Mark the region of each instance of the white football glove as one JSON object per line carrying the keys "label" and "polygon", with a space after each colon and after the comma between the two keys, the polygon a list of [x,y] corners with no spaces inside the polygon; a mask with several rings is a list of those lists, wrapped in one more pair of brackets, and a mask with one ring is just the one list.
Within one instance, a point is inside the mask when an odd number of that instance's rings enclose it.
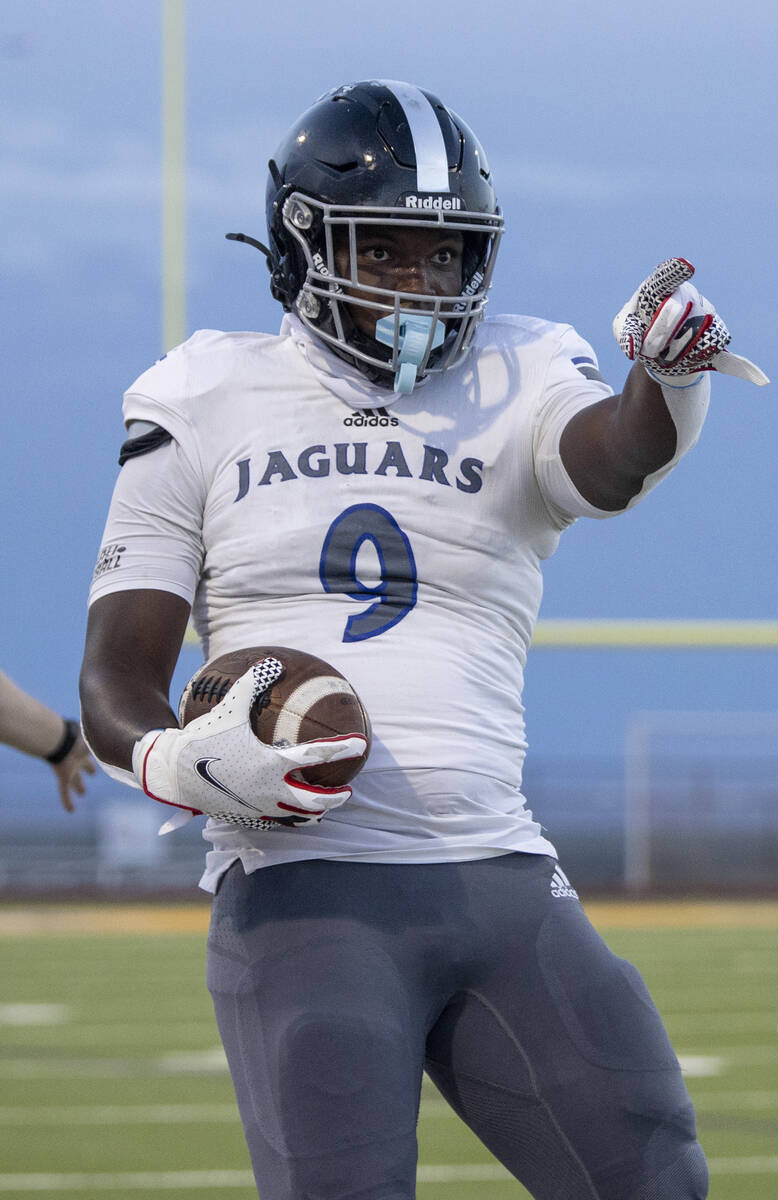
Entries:
{"label": "white football glove", "polygon": [[613,320],[614,334],[622,350],[630,360],[639,360],[658,381],[673,386],[684,386],[693,381],[675,378],[713,370],[743,378],[762,386],[770,381],[755,364],[726,350],[731,335],[713,307],[689,281],[694,273],[694,267],[684,258],[674,258],[661,263],[640,286]]}
{"label": "white football glove", "polygon": [[255,664],[237,680],[225,697],[213,710],[182,727],[148,731],[134,746],[133,772],[148,796],[182,810],[162,826],[160,834],[180,826],[193,816],[203,814],[253,829],[267,829],[316,823],[330,810],[344,803],[351,795],[351,787],[328,788],[311,785],[294,775],[298,768],[359,757],[365,752],[366,738],[356,734],[306,742],[292,747],[276,748],[261,742],[250,727],[250,711],[256,699],[282,675],[283,667],[277,659],[269,657]]}

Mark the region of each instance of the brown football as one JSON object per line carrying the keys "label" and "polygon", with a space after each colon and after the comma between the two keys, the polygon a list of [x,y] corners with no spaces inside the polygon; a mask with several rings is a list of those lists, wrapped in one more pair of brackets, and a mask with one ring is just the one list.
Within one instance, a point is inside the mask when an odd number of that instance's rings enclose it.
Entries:
{"label": "brown football", "polygon": [[296,772],[306,782],[315,786],[339,787],[350,782],[364,765],[370,750],[371,730],[369,719],[360,698],[343,675],[328,663],[304,651],[278,646],[264,646],[237,650],[218,657],[199,669],[188,683],[181,697],[178,713],[181,726],[210,711],[221,701],[235,682],[255,663],[268,656],[276,657],[284,666],[284,673],[254,704],[251,715],[252,730],[267,745],[283,746],[348,734],[360,734],[366,738],[367,746],[362,757],[303,768]]}

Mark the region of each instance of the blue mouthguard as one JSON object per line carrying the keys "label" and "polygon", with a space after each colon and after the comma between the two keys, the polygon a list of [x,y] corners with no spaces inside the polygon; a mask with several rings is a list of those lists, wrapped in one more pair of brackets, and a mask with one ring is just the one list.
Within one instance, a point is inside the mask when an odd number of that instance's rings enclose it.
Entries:
{"label": "blue mouthguard", "polygon": [[[398,350],[398,367],[394,382],[394,392],[410,393],[415,385],[418,367],[424,358],[434,317],[427,315],[416,315],[402,314],[399,319]],[[389,315],[377,321],[375,335],[379,342],[393,347],[395,339],[395,316]],[[446,332],[444,323],[436,320],[431,351],[443,344]]]}

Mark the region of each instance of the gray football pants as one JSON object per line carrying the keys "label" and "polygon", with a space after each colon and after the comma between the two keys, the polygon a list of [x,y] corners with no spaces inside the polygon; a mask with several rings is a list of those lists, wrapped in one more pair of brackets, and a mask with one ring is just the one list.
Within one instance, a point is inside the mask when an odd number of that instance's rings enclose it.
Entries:
{"label": "gray football pants", "polygon": [[551,888],[553,859],[517,853],[479,861],[423,865],[312,861],[266,867],[246,876],[240,863],[230,867],[214,900],[208,955],[208,978],[261,1200],[408,1200],[415,1195],[416,1129],[423,1068],[461,1118],[537,1200],[702,1200],[707,1194],[707,1168],[696,1136],[693,1110],[672,1048],[642,979],[634,967],[613,955],[588,921],[578,900]]}

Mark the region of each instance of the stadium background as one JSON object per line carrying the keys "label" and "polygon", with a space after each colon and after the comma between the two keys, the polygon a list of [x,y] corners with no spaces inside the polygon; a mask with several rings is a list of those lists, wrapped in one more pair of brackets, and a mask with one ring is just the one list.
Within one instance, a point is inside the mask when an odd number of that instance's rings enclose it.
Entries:
{"label": "stadium background", "polygon": [[[410,79],[437,92],[473,126],[488,150],[507,224],[492,300],[494,311],[524,311],[570,322],[595,345],[604,375],[618,388],[627,370],[610,333],[611,318],[640,279],[664,256],[683,253],[734,332],[733,346],[778,380],[775,332],[776,14],[768,0],[683,10],[665,0],[639,11],[611,0],[575,8],[562,0],[480,9],[461,0],[376,8],[344,0],[335,8],[303,0],[283,13],[251,0],[5,2],[0,22],[0,271],[4,300],[0,339],[4,367],[2,669],[57,710],[74,714],[87,590],[116,469],[122,389],[164,349],[162,284],[162,16],[186,10],[186,120],[185,329],[277,327],[260,256],[223,241],[228,229],[262,235],[265,161],[288,123],[329,85],[366,76]],[[719,376],[701,445],[644,506],[614,522],[579,522],[546,568],[545,620],[728,621],[763,634],[752,648],[539,648],[531,656],[526,693],[530,750],[525,789],[585,898],[650,887],[658,895],[718,897],[706,907],[630,905],[595,910],[604,933],[646,973],[688,1065],[721,1200],[774,1196],[777,1083],[774,1050],[776,779],[775,383],[763,390]],[[0,956],[6,968],[0,998],[1,1071],[15,1091],[0,1107],[0,1123],[15,1149],[0,1167],[0,1194],[130,1195],[223,1188],[248,1196],[245,1160],[201,978],[204,909],[194,888],[202,853],[197,823],[161,844],[154,836],[157,813],[101,777],[71,818],[60,812],[46,767],[0,747]],[[422,1128],[421,1196],[517,1194],[429,1099]],[[134,907],[124,930],[119,898],[192,899],[181,920]],[[173,689],[177,691],[200,660],[193,646],[184,651]],[[79,893],[100,901],[97,910],[61,900]]]}

